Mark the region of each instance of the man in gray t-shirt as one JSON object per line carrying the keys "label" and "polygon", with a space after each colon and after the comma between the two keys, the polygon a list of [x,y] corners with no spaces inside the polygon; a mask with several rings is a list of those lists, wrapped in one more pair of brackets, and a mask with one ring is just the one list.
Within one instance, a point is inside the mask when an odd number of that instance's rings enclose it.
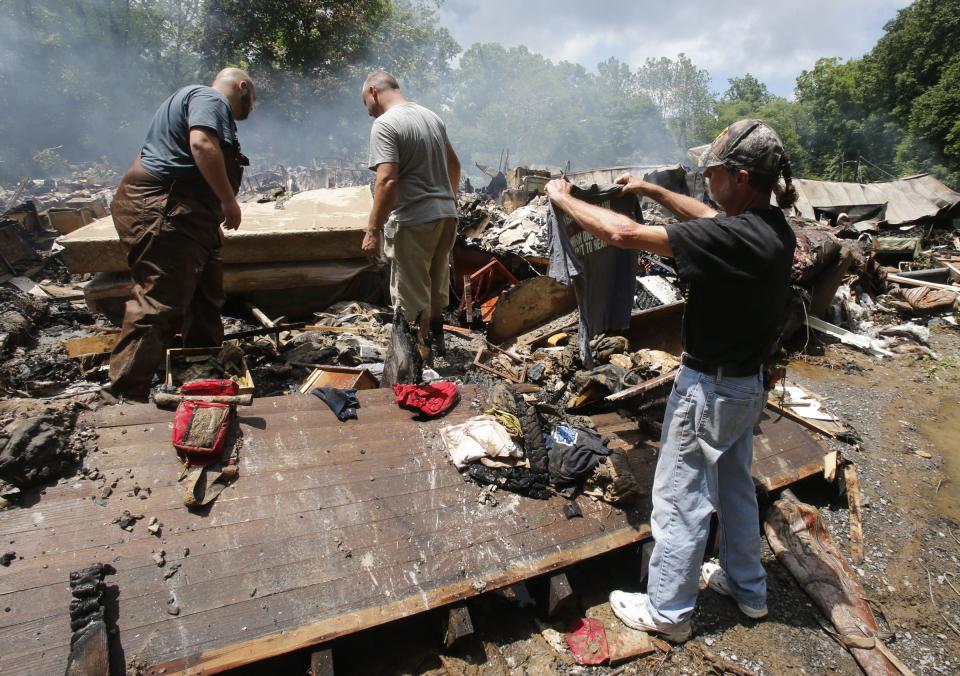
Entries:
{"label": "man in gray t-shirt", "polygon": [[[362,98],[370,116],[375,118],[370,135],[369,168],[377,173],[374,191],[374,203],[362,249],[372,259],[379,257],[382,244],[391,262],[391,295],[394,306],[400,304],[409,322],[419,318],[421,336],[426,338],[429,330],[435,353],[443,354],[442,310],[448,302],[449,272],[449,255],[456,237],[457,215],[455,188],[459,183],[460,163],[448,140],[444,123],[435,113],[404,98],[395,79],[387,72],[380,70],[372,72],[363,85]],[[391,223],[385,230],[389,216]]]}

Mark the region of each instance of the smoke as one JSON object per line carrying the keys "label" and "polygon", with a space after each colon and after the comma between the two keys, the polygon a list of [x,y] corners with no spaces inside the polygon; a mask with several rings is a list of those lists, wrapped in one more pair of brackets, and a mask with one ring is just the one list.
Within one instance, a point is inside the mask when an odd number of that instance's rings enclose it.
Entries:
{"label": "smoke", "polygon": [[[417,0],[394,0],[390,15],[361,36],[366,42],[332,72],[321,75],[310,69],[275,71],[253,41],[243,51],[258,87],[258,103],[249,119],[238,124],[241,144],[255,171],[278,166],[348,163],[364,166],[371,120],[361,102],[360,86],[369,70],[381,66],[397,75],[406,95],[441,114],[467,175],[480,176],[473,163],[496,165],[503,150],[509,149],[511,164],[571,165],[575,169],[622,164],[651,164],[677,161],[679,154],[656,107],[647,99],[625,98],[617,72],[588,73],[581,65],[552,63],[522,47],[508,50],[498,45],[476,45],[463,52],[436,20],[436,4]],[[209,51],[205,0],[14,0],[0,5],[0,85],[6,94],[0,102],[0,181],[10,183],[24,176],[68,176],[80,165],[103,160],[121,172],[133,160],[157,107],[181,85],[207,83],[226,60]],[[228,20],[214,27],[218,34],[241,34],[244,29]],[[341,52],[328,48],[328,60]]]}

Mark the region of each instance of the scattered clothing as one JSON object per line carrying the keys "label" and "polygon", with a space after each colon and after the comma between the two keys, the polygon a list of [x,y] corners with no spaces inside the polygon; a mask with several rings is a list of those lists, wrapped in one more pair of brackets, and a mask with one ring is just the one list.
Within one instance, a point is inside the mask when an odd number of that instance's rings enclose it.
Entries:
{"label": "scattered clothing", "polygon": [[336,388],[328,386],[313,389],[312,393],[327,404],[340,421],[344,421],[358,418],[357,410],[360,406],[357,396],[357,390],[354,388]]}
{"label": "scattered clothing", "polygon": [[627,505],[635,503],[642,495],[641,489],[630,466],[625,453],[619,449],[611,449],[610,455],[597,464],[593,474],[587,479],[584,494],[594,496],[612,505]]}
{"label": "scattered clothing", "polygon": [[600,334],[591,339],[589,344],[592,358],[595,363],[603,364],[610,361],[612,355],[626,353],[629,348],[628,339],[622,336]]}
{"label": "scattered clothing", "polygon": [[436,383],[421,385],[410,385],[394,384],[393,389],[396,396],[396,402],[400,407],[416,411],[427,417],[434,417],[444,414],[456,405],[459,401],[459,390],[455,382],[442,381]]}
{"label": "scattered clothing", "polygon": [[466,472],[468,476],[477,483],[481,485],[494,485],[501,489],[535,499],[549,499],[553,494],[549,484],[549,475],[544,471],[533,468],[516,467],[512,468],[491,468],[479,463],[468,465]]}
{"label": "scattered clothing", "polygon": [[[598,387],[603,396],[614,393],[639,382],[639,375],[613,364],[604,364],[589,371],[578,371],[571,377],[570,393],[576,397],[586,394],[591,389]],[[599,395],[590,399],[591,401],[600,398]]]}
{"label": "scattered clothing", "polygon": [[601,459],[609,455],[606,439],[594,431],[586,428],[558,425],[547,439],[550,477],[554,484],[570,484],[588,476],[592,473]]}
{"label": "scattered clothing", "polygon": [[441,438],[456,467],[461,470],[484,457],[497,458],[522,457],[522,452],[517,446],[507,431],[492,415],[481,415],[469,419],[464,423],[444,427],[440,431]]}
{"label": "scattered clothing", "polygon": [[[637,252],[611,246],[584,230],[564,212],[553,209],[552,204],[548,220],[549,252],[549,276],[564,284],[573,284],[580,313],[579,345],[581,360],[588,369],[593,365],[589,343],[594,336],[601,333],[623,331],[628,328],[633,307],[637,268]],[[595,185],[585,189],[574,186],[572,195],[592,204],[609,208],[638,222],[644,223],[639,201],[636,196],[622,193],[622,185],[599,186]]]}
{"label": "scattered clothing", "polygon": [[523,431],[519,420],[516,416],[509,412],[498,408],[492,408],[485,411],[486,415],[493,415],[497,420],[509,433],[513,437],[523,437]]}

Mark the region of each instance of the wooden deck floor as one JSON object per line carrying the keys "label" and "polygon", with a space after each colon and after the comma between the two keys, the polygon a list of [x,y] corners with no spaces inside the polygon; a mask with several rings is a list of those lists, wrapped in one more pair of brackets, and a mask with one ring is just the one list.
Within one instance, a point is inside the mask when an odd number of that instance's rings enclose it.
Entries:
{"label": "wooden deck floor", "polygon": [[[111,562],[118,571],[106,581],[118,589],[117,614],[124,661],[137,657],[153,667],[151,672],[218,671],[304,647],[504,586],[649,537],[647,500],[630,514],[580,496],[584,519],[564,519],[561,498],[541,502],[498,491],[496,506],[478,504],[479,487],[466,483],[446,457],[436,433],[438,426],[472,416],[473,389],[466,388],[459,408],[442,422],[410,423],[410,413],[397,408],[386,390],[361,392],[360,420],[340,423],[321,401],[312,396],[259,399],[239,417],[243,441],[240,480],[219,497],[207,514],[192,514],[182,507],[176,478],[179,466],[169,442],[171,413],[148,406],[109,407],[94,415],[100,434],[100,450],[86,462],[120,483],[103,507],[95,503],[96,484],[76,479],[47,489],[34,505],[0,512],[1,551],[16,551],[18,559],[0,573],[0,673],[62,674],[69,646],[68,574],[95,561]],[[767,422],[757,450],[770,471],[757,482],[793,481],[819,461],[823,449],[792,421]],[[595,418],[599,428],[617,444],[631,449],[631,460],[642,482],[651,483],[655,446],[645,441],[631,422],[611,413]],[[110,522],[126,509],[146,516],[129,534]],[[152,515],[163,524],[161,539],[149,534],[145,526]],[[135,485],[152,490],[146,499],[127,496]],[[157,567],[151,555],[162,548],[166,553],[166,567]],[[181,609],[177,617],[167,613],[170,598]],[[181,567],[168,580],[163,577],[175,564]]]}

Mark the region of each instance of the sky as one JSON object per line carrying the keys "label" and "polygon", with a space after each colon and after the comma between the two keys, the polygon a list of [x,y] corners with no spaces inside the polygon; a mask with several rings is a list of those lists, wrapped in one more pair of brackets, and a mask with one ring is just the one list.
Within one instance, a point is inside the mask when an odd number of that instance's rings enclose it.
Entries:
{"label": "sky", "polygon": [[555,61],[573,61],[593,70],[596,64],[612,56],[635,68],[651,57],[675,57],[682,52],[711,74],[714,91],[721,93],[727,88],[728,79],[750,73],[766,84],[773,93],[790,98],[796,78],[803,70],[812,68],[819,57],[837,56],[846,59],[865,55],[882,35],[885,23],[895,17],[898,9],[911,4],[910,0],[623,0],[619,2],[595,0],[445,0],[439,9],[440,21],[464,49],[477,42],[498,42],[508,47],[523,45]]}

